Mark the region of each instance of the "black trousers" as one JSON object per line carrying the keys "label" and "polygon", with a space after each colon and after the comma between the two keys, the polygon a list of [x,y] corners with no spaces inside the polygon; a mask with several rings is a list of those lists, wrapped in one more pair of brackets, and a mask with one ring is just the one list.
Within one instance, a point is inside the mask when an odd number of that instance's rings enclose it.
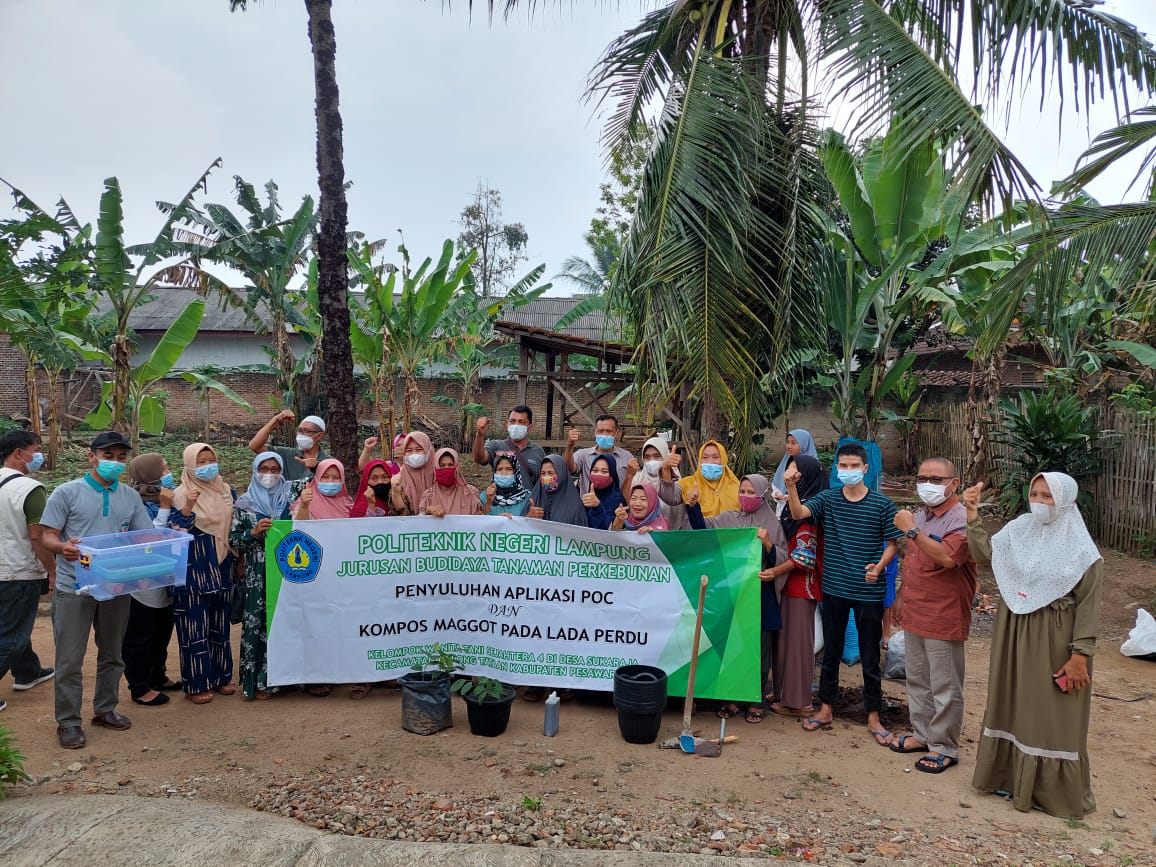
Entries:
{"label": "black trousers", "polygon": [[166,658],[174,627],[173,610],[171,605],[161,608],[151,608],[131,598],[129,619],[122,647],[125,670],[125,678],[133,698],[138,698],[153,690],[159,690],[166,680]]}
{"label": "black trousers", "polygon": [[824,648],[820,679],[819,701],[833,706],[838,698],[839,675],[849,617],[853,612],[857,626],[864,688],[864,705],[868,713],[882,710],[881,653],[884,607],[882,602],[865,602],[837,597],[824,594],[821,608]]}

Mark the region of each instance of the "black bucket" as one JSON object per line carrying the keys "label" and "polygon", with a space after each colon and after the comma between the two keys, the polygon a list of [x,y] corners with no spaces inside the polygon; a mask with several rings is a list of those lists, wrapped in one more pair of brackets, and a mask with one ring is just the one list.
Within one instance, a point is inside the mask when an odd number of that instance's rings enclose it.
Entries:
{"label": "black bucket", "polygon": [[667,674],[661,669],[653,666],[637,665],[620,666],[615,672],[613,683],[614,704],[619,710],[643,715],[660,713],[665,709],[667,698]]}
{"label": "black bucket", "polygon": [[496,737],[504,733],[508,725],[515,694],[514,688],[506,687],[503,691],[502,697],[498,699],[488,699],[480,702],[473,699],[466,699],[468,722],[472,734],[484,737]]}
{"label": "black bucket", "polygon": [[618,709],[618,720],[620,732],[625,742],[633,744],[650,744],[656,742],[662,723],[662,711],[646,714],[635,713]]}

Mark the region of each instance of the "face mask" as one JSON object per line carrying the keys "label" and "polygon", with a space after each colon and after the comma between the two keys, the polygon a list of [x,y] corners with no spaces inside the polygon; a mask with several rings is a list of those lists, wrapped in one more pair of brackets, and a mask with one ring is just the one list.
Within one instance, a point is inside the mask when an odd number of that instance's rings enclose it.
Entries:
{"label": "face mask", "polygon": [[929,483],[919,483],[916,490],[919,497],[926,505],[934,507],[939,505],[946,501],[947,497],[946,492],[946,485],[937,485]]}
{"label": "face mask", "polygon": [[166,473],[159,481],[159,487],[167,489],[175,489],[175,481],[172,473]]}
{"label": "face mask", "polygon": [[1036,521],[1042,524],[1050,524],[1058,517],[1058,507],[1042,503],[1031,502],[1029,506],[1031,514]]}
{"label": "face mask", "polygon": [[194,474],[196,478],[203,481],[212,481],[218,476],[219,470],[219,466],[215,463],[195,467]]}
{"label": "face mask", "polygon": [[509,488],[514,486],[517,478],[512,474],[507,475],[494,475],[494,481],[495,485],[500,488]]}
{"label": "face mask", "polygon": [[438,485],[447,487],[455,485],[457,481],[457,467],[438,467],[435,471],[435,479]]}
{"label": "face mask", "polygon": [[371,486],[376,500],[380,501],[384,501],[389,498],[391,491],[391,483],[380,483]]}
{"label": "face mask", "polygon": [[862,482],[864,478],[864,471],[860,469],[852,470],[837,470],[837,477],[842,485],[847,486],[855,486]]}
{"label": "face mask", "polygon": [[644,467],[645,471],[648,475],[655,476],[659,474],[664,462],[661,460],[649,460],[644,462]]}
{"label": "face mask", "polygon": [[318,490],[323,496],[331,497],[340,493],[343,488],[343,483],[339,482],[319,482],[317,485]]}
{"label": "face mask", "polygon": [[721,464],[713,463],[702,463],[700,466],[700,471],[703,477],[709,481],[715,481],[722,477],[724,468]]}
{"label": "face mask", "polygon": [[543,480],[542,485],[545,491],[551,493],[555,492],[559,489],[560,483],[560,477],[555,477],[547,481]]}
{"label": "face mask", "polygon": [[37,453],[32,453],[28,461],[26,461],[27,471],[30,472],[35,472],[43,466],[45,460],[45,456],[43,452],[35,452]]}
{"label": "face mask", "polygon": [[126,466],[124,462],[108,460],[99,460],[96,470],[97,474],[104,480],[108,482],[114,482],[122,475],[125,470]]}
{"label": "face mask", "polygon": [[596,435],[595,440],[597,448],[607,451],[613,449],[615,444],[615,437],[612,435]]}
{"label": "face mask", "polygon": [[597,490],[602,490],[607,488],[611,485],[612,479],[610,476],[593,475],[590,478],[590,483],[591,487]]}
{"label": "face mask", "polygon": [[260,473],[257,478],[258,483],[263,489],[270,490],[279,485],[281,478],[281,474],[277,473]]}
{"label": "face mask", "polygon": [[416,452],[405,455],[404,459],[406,464],[411,468],[418,469],[424,466],[428,460],[428,456],[423,452]]}
{"label": "face mask", "polygon": [[752,513],[758,510],[764,502],[763,498],[757,495],[751,495],[739,494],[739,504],[743,512],[748,513]]}
{"label": "face mask", "polygon": [[299,450],[306,451],[313,447],[314,441],[312,437],[308,435],[299,433],[296,437],[296,444]]}
{"label": "face mask", "polygon": [[526,438],[528,434],[528,426],[520,424],[509,424],[507,427],[507,432],[510,439],[514,441],[520,441]]}

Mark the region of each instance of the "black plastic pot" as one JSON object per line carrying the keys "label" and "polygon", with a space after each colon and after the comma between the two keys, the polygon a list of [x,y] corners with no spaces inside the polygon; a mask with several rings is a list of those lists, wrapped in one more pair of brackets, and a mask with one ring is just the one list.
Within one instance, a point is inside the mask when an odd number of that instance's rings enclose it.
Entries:
{"label": "black plastic pot", "polygon": [[486,699],[479,701],[472,698],[465,699],[470,730],[472,734],[484,737],[496,737],[504,733],[508,725],[516,690],[506,685],[503,689],[502,697],[497,699]]}
{"label": "black plastic pot", "polygon": [[420,735],[431,735],[453,725],[449,675],[440,671],[426,672],[411,672],[399,678],[402,691],[402,724],[404,729]]}
{"label": "black plastic pot", "polygon": [[662,669],[641,665],[630,665],[618,668],[614,675],[614,703],[617,709],[620,732],[626,742],[636,744],[648,744],[656,741],[661,725],[661,718],[667,702],[667,675]]}

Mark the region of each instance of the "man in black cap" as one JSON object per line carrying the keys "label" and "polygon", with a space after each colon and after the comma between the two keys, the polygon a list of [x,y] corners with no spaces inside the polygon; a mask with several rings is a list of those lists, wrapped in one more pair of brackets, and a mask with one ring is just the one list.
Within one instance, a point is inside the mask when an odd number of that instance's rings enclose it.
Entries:
{"label": "man in black cap", "polygon": [[77,544],[82,537],[152,528],[153,522],[135,489],[119,483],[132,445],[120,432],[110,431],[98,434],[91,442],[89,457],[90,470],[82,478],[64,483],[51,493],[41,520],[43,547],[56,556],[56,583],[53,601],[53,626],[55,645],[55,711],[60,745],[67,749],[79,749],[87,743],[81,720],[83,693],[82,669],[90,634],[94,631],[98,655],[92,722],[96,725],[117,730],[129,729],[131,722],[116,711],[124,666],[121,648],[129,616],[130,596],[124,595],[105,602],[76,593],[75,564],[81,554]]}

